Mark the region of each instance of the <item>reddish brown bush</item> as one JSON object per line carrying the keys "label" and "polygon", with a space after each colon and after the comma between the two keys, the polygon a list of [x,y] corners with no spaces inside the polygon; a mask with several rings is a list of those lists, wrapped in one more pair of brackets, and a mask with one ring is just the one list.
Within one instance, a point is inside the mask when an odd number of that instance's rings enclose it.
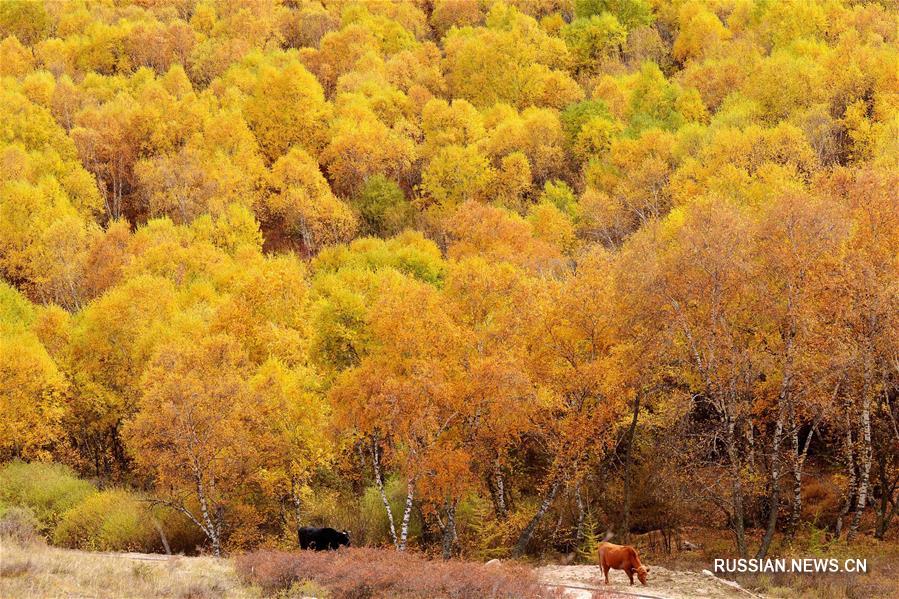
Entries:
{"label": "reddish brown bush", "polygon": [[267,593],[272,594],[290,587],[294,582],[311,581],[329,591],[335,599],[346,598],[467,598],[472,597],[495,598],[534,598],[555,596],[550,589],[539,585],[535,576],[529,569],[519,566],[488,566],[478,563],[455,561],[433,561],[411,554],[404,554],[393,551],[362,548],[351,548],[334,552],[300,552],[258,551],[240,556],[236,559],[238,575],[246,582],[259,585]]}

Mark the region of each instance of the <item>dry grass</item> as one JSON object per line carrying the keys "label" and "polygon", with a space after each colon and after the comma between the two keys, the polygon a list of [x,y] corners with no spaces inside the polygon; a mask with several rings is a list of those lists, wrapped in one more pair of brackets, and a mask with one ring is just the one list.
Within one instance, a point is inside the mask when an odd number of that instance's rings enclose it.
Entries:
{"label": "dry grass", "polygon": [[240,585],[234,572],[232,563],[228,560],[203,557],[181,557],[149,556],[144,559],[134,559],[135,554],[103,554],[59,549],[40,544],[21,545],[7,537],[0,539],[0,597],[47,599],[59,597],[91,597],[101,599],[141,599],[162,598],[185,599],[230,599],[259,597],[257,589]]}

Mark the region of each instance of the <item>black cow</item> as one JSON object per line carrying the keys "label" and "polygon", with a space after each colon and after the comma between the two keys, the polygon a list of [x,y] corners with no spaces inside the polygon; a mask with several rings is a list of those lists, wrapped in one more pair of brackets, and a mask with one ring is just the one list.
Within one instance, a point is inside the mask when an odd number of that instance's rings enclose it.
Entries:
{"label": "black cow", "polygon": [[301,549],[312,549],[317,551],[330,550],[336,550],[342,545],[349,546],[350,542],[349,531],[343,531],[341,532],[329,527],[320,528],[316,527],[302,527],[298,529],[298,538]]}

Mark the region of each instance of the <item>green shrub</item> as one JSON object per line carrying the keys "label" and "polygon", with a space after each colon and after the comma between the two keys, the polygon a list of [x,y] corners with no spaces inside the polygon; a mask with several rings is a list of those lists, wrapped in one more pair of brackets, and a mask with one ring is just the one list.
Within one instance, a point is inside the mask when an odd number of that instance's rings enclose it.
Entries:
{"label": "green shrub", "polygon": [[595,522],[592,514],[588,514],[584,522],[584,535],[580,545],[577,549],[577,557],[581,563],[595,564],[598,558],[598,547],[601,541],[596,532]]}
{"label": "green shrub", "polygon": [[411,218],[413,210],[399,186],[394,182],[381,175],[375,175],[365,181],[361,190],[351,201],[359,212],[362,220],[364,234],[369,235],[391,236],[401,231]]}
{"label": "green shrub", "polygon": [[65,513],[57,526],[53,535],[54,543],[62,546],[87,550],[110,551],[152,551],[159,537],[152,522],[150,511],[132,494],[123,490],[106,490],[91,495]]}
{"label": "green shrub", "polygon": [[89,482],[79,479],[73,471],[67,467],[59,464],[36,463],[26,463],[16,460],[0,467],[0,500],[9,505],[29,508],[38,520],[40,532],[45,533],[53,530],[65,512],[96,492],[96,488]]}
{"label": "green shrub", "polygon": [[505,557],[508,553],[508,547],[505,543],[507,539],[501,522],[494,516],[491,502],[485,499],[477,498],[473,504],[472,516],[468,527],[458,530],[461,544],[465,544],[471,551],[466,555],[480,561],[486,561],[491,559]]}

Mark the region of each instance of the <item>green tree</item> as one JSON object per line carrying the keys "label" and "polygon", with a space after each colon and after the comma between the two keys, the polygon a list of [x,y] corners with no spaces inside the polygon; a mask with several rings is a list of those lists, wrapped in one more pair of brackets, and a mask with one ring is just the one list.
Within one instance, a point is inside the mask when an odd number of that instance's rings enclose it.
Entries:
{"label": "green tree", "polygon": [[364,224],[363,233],[371,235],[388,236],[398,233],[411,221],[412,213],[412,208],[399,186],[394,182],[381,175],[375,175],[366,181],[359,193],[353,198],[352,203],[359,213]]}

